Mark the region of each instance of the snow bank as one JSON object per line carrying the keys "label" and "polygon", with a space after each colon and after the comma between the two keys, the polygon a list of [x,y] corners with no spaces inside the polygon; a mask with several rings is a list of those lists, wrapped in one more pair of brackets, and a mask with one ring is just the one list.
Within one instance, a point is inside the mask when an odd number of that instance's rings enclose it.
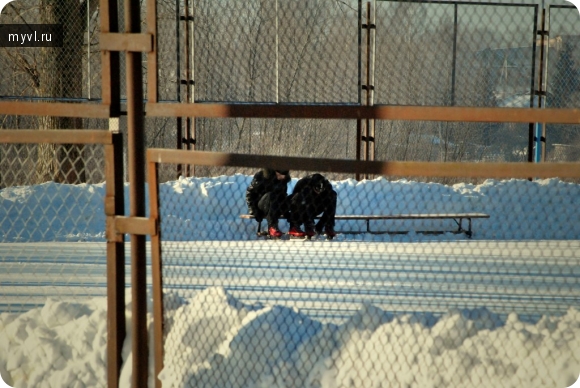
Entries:
{"label": "snow bank", "polygon": [[4,380],[9,384],[16,387],[98,387],[106,385],[106,345],[107,333],[105,300],[92,300],[86,304],[66,302],[48,299],[42,308],[33,309],[23,314],[14,314],[4,313],[0,314],[0,347],[3,351],[0,355],[0,371]]}
{"label": "snow bank", "polygon": [[367,304],[341,325],[325,324],[315,321],[295,310],[280,306],[246,306],[220,288],[207,288],[175,310],[166,343],[165,368],[160,375],[164,386],[229,387],[430,387],[445,386],[468,387],[494,386],[511,387],[569,387],[576,379],[580,362],[580,313],[572,308],[562,318],[544,318],[535,324],[522,323],[514,313],[505,322],[488,310],[452,311],[438,319],[430,315],[394,315]]}
{"label": "snow bank", "polygon": [[[490,219],[474,220],[474,239],[488,240],[535,239],[580,239],[580,223],[575,221],[580,218],[580,185],[564,182],[557,179],[534,180],[487,180],[479,185],[461,183],[451,186],[435,183],[425,183],[403,180],[390,181],[382,177],[377,179],[358,181],[351,179],[331,182],[338,194],[337,214],[367,214],[480,212],[490,214]],[[247,212],[245,201],[245,190],[252,177],[238,174],[233,176],[223,176],[215,178],[184,178],[161,185],[160,192],[163,235],[166,240],[186,241],[197,240],[246,240],[255,234],[255,223],[238,219],[239,215]],[[373,227],[377,229],[404,230],[457,229],[453,220],[417,220],[411,221],[373,221]],[[338,240],[416,241],[417,235],[412,234],[408,236],[394,235],[341,235]],[[337,230],[365,230],[364,222],[350,221],[338,221]],[[445,235],[427,238],[448,240],[451,236]],[[296,181],[295,177],[289,186],[291,191]]]}
{"label": "snow bank", "polygon": [[[479,185],[461,183],[452,186],[403,180],[392,181],[382,178],[359,181],[349,179],[331,182],[338,195],[337,214],[485,212],[490,215],[490,219],[474,220],[474,239],[489,240],[534,239],[580,239],[580,185],[554,179],[536,180],[487,180]],[[104,185],[66,185],[48,183],[36,186],[0,189],[0,242],[65,241],[105,241]],[[160,184],[160,197],[163,235],[165,240],[182,241],[209,240],[246,240],[254,236],[256,223],[240,219],[239,215],[246,212],[245,191],[251,180],[251,176],[237,174],[207,178],[184,178]],[[373,221],[373,228],[395,230],[455,230],[456,226],[453,220],[416,220],[412,221]],[[430,240],[460,238],[465,236],[421,236],[411,235],[339,235],[338,240],[413,241],[422,238]],[[364,221],[338,221],[337,230],[365,230]],[[290,191],[297,182],[295,177],[289,186]],[[25,220],[32,221],[32,225],[24,225]]]}
{"label": "snow bank", "polygon": [[[245,305],[220,288],[204,289],[188,301],[173,297],[174,309],[168,311],[168,331],[165,349],[165,368],[160,375],[164,387],[318,387],[323,388],[346,387],[480,387],[484,386],[521,387],[569,387],[576,379],[580,362],[580,312],[572,308],[563,317],[542,319],[535,324],[523,323],[514,313],[504,321],[487,310],[451,311],[439,318],[427,314],[395,315],[370,305],[362,305],[359,311],[340,325],[321,323],[293,309],[282,306]],[[104,298],[91,300],[85,304],[48,300],[44,306],[22,314],[0,314],[0,365],[0,372],[7,383],[17,387],[101,387],[106,383],[106,302]],[[129,387],[131,375],[131,340],[125,342],[121,387]]]}

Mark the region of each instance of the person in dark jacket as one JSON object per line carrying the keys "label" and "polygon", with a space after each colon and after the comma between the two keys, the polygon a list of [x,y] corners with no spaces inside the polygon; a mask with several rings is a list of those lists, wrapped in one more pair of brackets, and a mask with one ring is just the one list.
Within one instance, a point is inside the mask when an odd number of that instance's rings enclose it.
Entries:
{"label": "person in dark jacket", "polygon": [[[299,180],[294,187],[290,202],[290,229],[289,233],[292,237],[294,231],[296,234],[305,233],[309,237],[323,233],[329,238],[333,238],[336,234],[334,230],[337,199],[337,194],[328,180],[320,174],[316,173],[305,177]],[[322,214],[317,224],[314,223],[315,217]],[[304,233],[300,230],[300,224],[304,224]]]}
{"label": "person in dark jacket", "polygon": [[291,179],[290,175],[288,170],[282,170],[262,169],[254,175],[253,179],[246,191],[246,200],[248,207],[249,214],[253,215],[259,223],[265,218],[268,224],[268,234],[272,237],[278,238],[283,235],[278,226],[278,219],[287,215],[289,208],[289,204],[287,192],[288,183]]}

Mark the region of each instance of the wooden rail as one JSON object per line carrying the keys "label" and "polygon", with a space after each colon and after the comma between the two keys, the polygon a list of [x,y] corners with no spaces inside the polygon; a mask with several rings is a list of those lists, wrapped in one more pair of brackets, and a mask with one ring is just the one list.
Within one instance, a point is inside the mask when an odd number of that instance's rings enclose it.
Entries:
{"label": "wooden rail", "polygon": [[238,154],[198,151],[157,149],[147,149],[147,160],[157,163],[182,164],[190,164],[210,166],[231,166],[253,168],[260,168],[267,167],[275,169],[285,169],[322,172],[355,173],[389,176],[442,177],[489,178],[549,178],[553,177],[566,178],[580,178],[580,163],[576,162],[564,163],[529,163],[525,162],[511,163],[437,162],[408,162],[364,161],[337,159],[293,157],[261,155]]}
{"label": "wooden rail", "polygon": [[0,101],[0,114],[13,115],[47,116],[66,117],[87,118],[107,118],[111,117],[111,109],[109,105],[104,104],[82,103],[37,102],[11,101]]}
{"label": "wooden rail", "polygon": [[338,119],[368,119],[391,120],[428,121],[470,122],[510,122],[531,123],[538,122],[547,123],[580,124],[580,109],[530,108],[497,108],[475,107],[423,106],[399,106],[381,105],[365,106],[344,104],[330,105],[296,104],[251,104],[229,103],[146,103],[146,111],[148,116],[162,117],[199,117],[214,118],[237,117],[264,118]]}
{"label": "wooden rail", "polygon": [[60,144],[112,144],[112,133],[107,130],[78,130],[73,129],[69,130],[0,130],[0,143],[35,144],[41,143]]}

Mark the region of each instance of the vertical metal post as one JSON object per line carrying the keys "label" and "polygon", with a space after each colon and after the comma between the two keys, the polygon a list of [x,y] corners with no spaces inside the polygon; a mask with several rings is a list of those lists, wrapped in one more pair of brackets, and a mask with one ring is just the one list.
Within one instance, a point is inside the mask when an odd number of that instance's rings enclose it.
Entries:
{"label": "vertical metal post", "polygon": [[[195,34],[194,30],[195,26],[195,1],[192,1],[192,13],[190,17],[191,26],[190,31],[190,42],[189,48],[190,64],[189,68],[190,72],[190,83],[189,96],[191,102],[195,104],[195,61],[194,63],[195,55]],[[196,150],[197,135],[195,117],[190,117],[190,127],[191,149]],[[191,175],[196,176],[196,166],[192,164],[191,169]]]}
{"label": "vertical metal post", "polygon": [[[184,15],[183,20],[185,24],[184,33],[185,37],[185,42],[184,43],[186,51],[185,56],[185,81],[186,99],[186,103],[191,103],[190,94],[190,84],[191,80],[190,65],[190,37],[189,32],[190,28],[189,21],[190,16],[189,13],[189,0],[184,0]],[[191,121],[190,117],[185,117],[185,141],[187,150],[191,150]],[[190,166],[186,165],[184,169],[186,176],[190,176]]]}
{"label": "vertical metal post", "polygon": [[[182,84],[185,84],[186,103],[190,103],[194,102],[193,94],[194,86],[194,81],[192,77],[192,72],[194,53],[193,46],[194,32],[190,23],[193,23],[194,19],[193,15],[190,14],[190,5],[189,0],[184,0],[184,16],[179,18],[185,23],[184,34],[185,58],[185,79],[178,81]],[[195,123],[194,119],[190,117],[185,117],[185,137],[181,139],[185,145],[187,150],[195,149],[196,136],[195,135]],[[195,175],[195,166],[186,165],[181,167],[185,176]]]}
{"label": "vertical metal post", "polygon": [[[357,87],[358,93],[358,104],[362,106],[362,0],[358,0],[358,78],[357,76],[358,83]],[[356,151],[356,161],[361,160],[361,148],[362,126],[362,120],[357,118],[356,139],[356,145],[355,143]],[[355,175],[355,180],[360,180],[360,173],[357,172]]]}
{"label": "vertical metal post", "polygon": [[147,32],[153,36],[153,50],[147,54],[147,63],[148,67],[147,76],[147,103],[158,103],[158,55],[157,24],[157,0],[147,0],[146,6],[147,10]]}
{"label": "vertical metal post", "polygon": [[[543,86],[541,90],[541,97],[543,101],[543,106],[547,107],[548,92],[547,94],[548,87],[548,74],[549,60],[550,40],[549,36],[550,26],[550,6],[545,9],[545,21],[544,28],[546,32],[546,36],[545,45],[543,75]],[[546,123],[542,123],[542,130],[541,139],[543,144],[542,151],[541,159],[544,163],[546,161],[547,137],[547,127]]]}
{"label": "vertical metal post", "polygon": [[[376,42],[376,26],[375,22],[376,18],[376,0],[372,0],[374,1],[374,6],[371,10],[371,2],[368,3],[369,8],[369,12],[371,16],[370,20],[372,29],[369,32],[371,39],[371,44],[369,44],[370,54],[369,63],[370,61],[369,73],[370,71],[369,81],[371,86],[369,92],[370,96],[369,100],[370,100],[369,104],[370,106],[374,105],[375,75],[375,64]],[[369,123],[369,142],[370,147],[369,154],[369,160],[375,160],[375,119],[371,119]]]}
{"label": "vertical metal post", "polygon": [[[536,5],[534,8],[534,23],[532,43],[532,65],[531,78],[530,101],[530,107],[534,107],[536,93],[535,82],[536,49],[537,47],[538,23],[537,24],[538,16],[538,8]],[[529,123],[528,138],[528,145],[527,162],[534,162],[534,139],[535,123]]]}
{"label": "vertical metal post", "polygon": [[[176,52],[176,84],[177,82],[176,100],[178,103],[181,102],[181,66],[180,43],[180,0],[175,0],[176,18],[176,37],[175,35],[177,51]],[[176,149],[181,150],[183,146],[183,129],[182,127],[183,123],[181,117],[176,117]],[[176,164],[176,171],[177,177],[183,174],[182,170],[182,164]]]}
{"label": "vertical metal post", "polygon": [[455,106],[456,102],[455,99],[456,99],[455,95],[456,73],[457,51],[457,43],[458,21],[458,4],[454,4],[454,19],[453,46],[452,69],[451,92],[451,106]]}
{"label": "vertical metal post", "polygon": [[90,54],[90,43],[91,39],[90,34],[90,1],[87,1],[86,4],[86,34],[87,40],[86,38],[87,50],[87,96],[90,101],[91,98],[91,77]]}
{"label": "vertical metal post", "polygon": [[[124,237],[120,236],[119,240],[107,240],[107,384],[108,388],[118,388],[122,364],[122,351],[126,333],[125,310],[125,282]],[[122,134],[112,134],[112,144],[105,146],[105,172],[106,186],[105,213],[107,217],[122,215],[124,211],[123,166],[123,153]],[[101,55],[101,73],[102,103],[110,106],[110,117],[118,117],[120,112],[120,56],[118,52],[106,51],[102,50]],[[117,0],[100,0],[100,29],[102,33],[119,32],[118,9]]]}
{"label": "vertical metal post", "polygon": [[[127,89],[127,117],[128,141],[129,211],[131,217],[145,217],[145,170],[144,143],[144,126],[142,52],[126,52]],[[131,248],[132,313],[132,350],[133,354],[132,373],[132,387],[146,387],[148,374],[148,340],[146,320],[147,309],[146,296],[146,253],[145,236],[130,234]],[[125,27],[126,33],[141,33],[140,15],[141,7],[140,0],[125,0]]]}
{"label": "vertical metal post", "polygon": [[[107,241],[107,361],[107,386],[111,388],[117,388],[119,384],[119,379],[123,361],[122,356],[122,351],[126,333],[125,310],[125,269],[124,234],[113,236],[107,234]],[[112,144],[105,146],[105,177],[106,181],[105,208],[105,214],[108,220],[118,215],[123,215],[124,211],[123,160],[123,141],[121,133],[114,133],[112,137]]]}
{"label": "vertical metal post", "polygon": [[[536,93],[538,100],[538,108],[542,108],[544,104],[544,99],[546,94],[544,90],[545,50],[546,41],[544,37],[548,35],[545,24],[546,11],[544,3],[542,1],[542,8],[541,30],[537,33],[541,35],[540,46],[540,61],[539,72],[538,89]],[[545,161],[545,123],[536,123],[535,139],[535,144],[534,161],[537,163]]]}
{"label": "vertical metal post", "polygon": [[[365,84],[362,88],[366,91],[365,105],[369,107],[370,101],[370,90],[371,86],[370,81],[370,14],[371,11],[370,2],[367,2],[366,23],[363,27],[366,31],[366,65],[365,63],[366,77]],[[369,129],[370,123],[370,119],[366,119],[365,122],[364,135],[362,139],[363,143],[363,159],[367,161],[369,160],[369,138],[370,134]],[[368,178],[368,174],[365,174],[365,178]]]}
{"label": "vertical metal post", "polygon": [[[110,117],[119,117],[120,113],[120,57],[119,52],[109,51],[101,51],[101,58],[102,68],[101,73],[102,103],[110,106],[111,112]],[[115,32],[119,32],[119,17],[117,0],[100,0],[99,9],[100,7],[100,27],[101,33]]]}
{"label": "vertical metal post", "polygon": [[279,102],[279,11],[278,13],[279,7],[278,0],[276,0],[275,3],[275,101],[277,105]]}
{"label": "vertical metal post", "polygon": [[150,208],[150,218],[154,220],[157,227],[157,233],[151,237],[151,266],[153,294],[153,319],[154,341],[155,379],[155,388],[161,388],[161,382],[157,377],[163,368],[163,313],[164,309],[163,302],[162,271],[161,245],[160,216],[159,211],[158,168],[158,164],[153,161],[148,161],[148,168],[149,198]]}
{"label": "vertical metal post", "polygon": [[[366,29],[366,84],[362,87],[366,92],[366,106],[373,106],[373,95],[374,87],[373,83],[374,79],[373,74],[373,62],[372,37],[372,31],[376,28],[373,19],[371,3],[370,0],[367,4],[367,23],[362,26]],[[362,138],[364,146],[364,160],[374,160],[374,119],[365,119],[365,134]],[[369,174],[365,174],[365,178],[370,178]]]}

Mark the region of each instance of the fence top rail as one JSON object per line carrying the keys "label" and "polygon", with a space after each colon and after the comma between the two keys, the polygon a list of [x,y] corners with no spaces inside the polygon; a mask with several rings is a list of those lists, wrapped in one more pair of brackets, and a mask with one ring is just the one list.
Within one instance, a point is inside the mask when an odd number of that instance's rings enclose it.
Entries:
{"label": "fence top rail", "polygon": [[364,106],[348,104],[315,105],[311,104],[250,104],[228,103],[197,103],[146,103],[146,111],[148,116],[159,117],[200,117],[215,118],[238,117],[265,118],[337,119],[366,119],[422,121],[489,122],[550,123],[569,124],[580,124],[580,109],[532,108],[503,108],[432,106],[406,106],[384,105]]}
{"label": "fence top rail", "polygon": [[85,118],[109,118],[111,115],[111,107],[106,104],[52,102],[9,101],[0,101],[0,114],[13,115],[47,116]]}
{"label": "fence top rail", "polygon": [[71,130],[0,130],[0,143],[25,144],[47,143],[48,144],[112,144],[112,137],[113,133],[107,130],[77,130],[73,129]]}
{"label": "fence top rail", "polygon": [[147,149],[147,159],[148,163],[186,164],[210,166],[232,166],[236,167],[285,169],[326,172],[367,174],[391,176],[438,177],[493,178],[531,178],[580,178],[580,162],[558,163],[530,163],[526,162],[510,163],[445,162],[434,162],[364,161],[337,159],[293,157],[287,156],[258,155],[197,151],[159,149]]}

